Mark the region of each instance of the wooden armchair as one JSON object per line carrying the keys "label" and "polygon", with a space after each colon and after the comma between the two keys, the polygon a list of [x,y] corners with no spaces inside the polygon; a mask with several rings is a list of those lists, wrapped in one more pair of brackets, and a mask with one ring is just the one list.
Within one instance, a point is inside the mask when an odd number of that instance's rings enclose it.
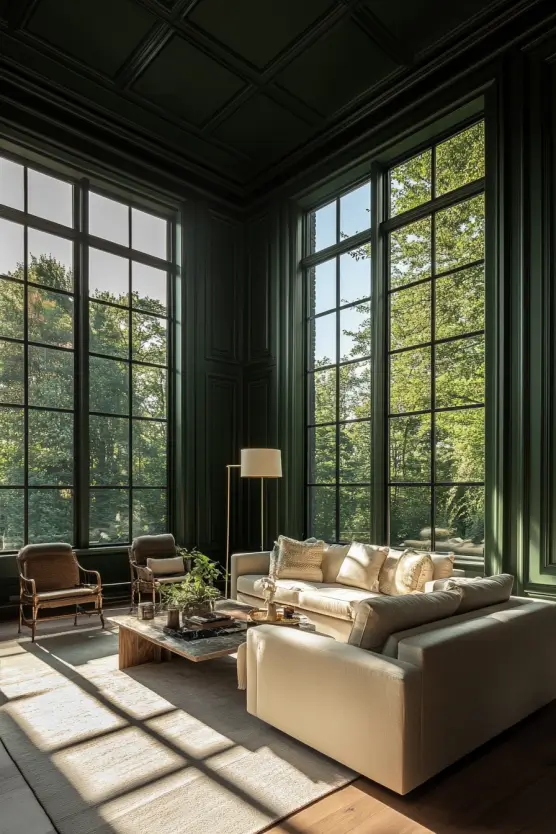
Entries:
{"label": "wooden armchair", "polygon": [[[78,562],[70,544],[60,543],[26,545],[17,555],[20,583],[19,633],[23,624],[31,628],[34,642],[39,611],[44,609],[75,606],[75,613],[40,618],[48,620],[72,616],[77,625],[78,606],[87,603],[94,603],[94,610],[99,614],[102,627],[105,627],[102,606],[102,586],[99,572],[84,569]],[[24,606],[31,607],[31,619],[26,619]]]}
{"label": "wooden armchair", "polygon": [[152,597],[152,602],[156,603],[156,594],[160,592],[161,587],[167,584],[184,581],[186,571],[183,559],[179,556],[173,535],[169,534],[161,535],[146,535],[135,538],[129,548],[129,557],[131,577],[131,598],[130,611],[133,610],[136,594],[140,603],[142,594],[147,594]]}

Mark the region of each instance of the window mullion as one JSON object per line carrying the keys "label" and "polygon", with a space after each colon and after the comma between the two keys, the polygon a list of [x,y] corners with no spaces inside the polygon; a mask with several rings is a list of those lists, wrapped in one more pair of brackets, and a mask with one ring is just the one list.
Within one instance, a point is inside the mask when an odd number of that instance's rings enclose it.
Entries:
{"label": "window mullion", "polygon": [[88,220],[88,182],[84,179],[74,186],[74,210],[75,226],[80,234],[74,246],[75,291],[76,315],[74,340],[75,360],[75,464],[74,487],[75,517],[75,543],[80,548],[88,547],[89,513],[89,368],[88,356],[89,348],[88,269],[88,246],[87,242]]}
{"label": "window mullion", "polygon": [[371,171],[371,226],[372,230],[371,253],[371,514],[371,527],[374,541],[385,543],[388,539],[388,483],[388,458],[387,449],[388,427],[388,349],[387,338],[388,270],[387,239],[381,231],[381,222],[385,215],[385,175],[379,164],[373,164]]}

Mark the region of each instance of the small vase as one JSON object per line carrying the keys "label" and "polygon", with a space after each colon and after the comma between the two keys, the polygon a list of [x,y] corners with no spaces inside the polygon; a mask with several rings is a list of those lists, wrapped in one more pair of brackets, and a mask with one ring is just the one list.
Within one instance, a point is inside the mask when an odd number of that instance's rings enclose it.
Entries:
{"label": "small vase", "polygon": [[175,630],[179,629],[180,622],[179,621],[179,607],[169,607],[167,611],[167,627]]}

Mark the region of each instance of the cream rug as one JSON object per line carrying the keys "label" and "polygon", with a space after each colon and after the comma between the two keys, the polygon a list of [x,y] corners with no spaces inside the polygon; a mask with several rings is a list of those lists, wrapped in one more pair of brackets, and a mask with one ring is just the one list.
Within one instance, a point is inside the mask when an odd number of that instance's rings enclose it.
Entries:
{"label": "cream rug", "polygon": [[[178,658],[169,663],[148,664],[120,672],[117,667],[117,634],[97,629],[39,638],[37,643],[0,642],[0,737],[60,834],[253,834],[354,779],[355,774],[250,716],[245,709],[245,693],[237,690],[234,656],[197,664]],[[295,710],[295,693],[284,692]]]}

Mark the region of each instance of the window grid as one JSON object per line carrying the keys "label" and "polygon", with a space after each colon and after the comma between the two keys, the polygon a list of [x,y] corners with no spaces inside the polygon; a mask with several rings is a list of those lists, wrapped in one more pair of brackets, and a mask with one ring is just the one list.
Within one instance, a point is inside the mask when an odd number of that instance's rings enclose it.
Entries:
{"label": "window grid", "polygon": [[[175,269],[173,238],[174,221],[162,215],[166,245],[165,258],[132,248],[131,229],[127,247],[88,234],[87,222],[88,184],[86,180],[71,179],[10,154],[0,155],[0,223],[4,223],[8,252],[0,269],[0,291],[6,295],[10,286],[22,290],[12,295],[22,322],[8,323],[9,307],[5,307],[6,319],[0,325],[0,414],[8,421],[11,413],[22,411],[21,429],[12,430],[7,442],[14,444],[18,458],[15,469],[0,471],[0,552],[16,551],[23,543],[46,540],[41,530],[42,514],[37,496],[51,490],[66,501],[59,537],[81,547],[90,546],[87,521],[80,523],[80,518],[87,518],[91,488],[80,470],[88,467],[88,394],[81,398],[82,377],[89,379],[87,353],[89,320],[88,271],[88,253],[91,246],[109,253],[122,254],[128,258],[129,285],[128,322],[128,477],[127,481],[129,528],[125,541],[130,539],[133,531],[133,493],[163,497],[166,504],[164,530],[168,528],[168,463],[170,363],[169,290]],[[164,425],[164,478],[159,482],[135,482],[133,460],[134,426]],[[134,411],[133,374],[139,368],[164,370],[165,378],[163,412],[156,416]],[[145,303],[134,304],[131,296],[133,263],[161,270],[165,276],[166,307],[164,311],[150,311]],[[30,229],[37,232],[33,255],[60,266],[67,276],[68,264],[47,250],[51,242],[54,250],[64,240],[70,241],[72,286],[71,290],[50,281],[41,269],[32,272],[29,254]],[[71,225],[64,226],[51,216],[52,208],[47,204],[50,193],[34,196],[35,215],[29,213],[29,171],[44,173],[51,181],[34,177],[41,187],[64,182],[70,186],[63,222],[71,215]],[[73,416],[73,440],[69,456],[59,456],[61,478],[48,477],[56,471],[44,450],[49,433],[57,427],[56,414],[66,427],[65,416]],[[151,319],[163,328],[166,348],[164,364],[159,356],[153,362],[145,355],[134,355],[133,334]],[[30,356],[32,350],[35,376],[51,377],[56,383],[48,393],[46,405],[37,401],[39,386],[34,382],[34,400],[30,400],[31,373]],[[64,326],[50,334],[47,313],[63,298],[69,299],[64,308]],[[21,200],[13,201],[14,183],[3,177],[2,162],[22,172]],[[127,206],[128,217],[136,207],[144,223],[149,217],[158,218],[151,210],[130,202]],[[22,360],[20,365],[9,351],[8,345],[22,346]],[[33,420],[33,414],[53,417],[54,425],[46,426]],[[29,307],[35,290],[38,310],[31,321]],[[19,240],[13,231],[22,228],[23,249],[19,258]],[[39,248],[40,233],[50,235],[43,248]],[[114,356],[94,352],[93,356],[113,361]],[[18,468],[21,459],[22,477],[11,478]],[[99,304],[116,308],[122,306],[99,300]],[[35,448],[31,460],[30,445],[34,437]],[[69,363],[61,362],[63,356],[74,357]],[[21,384],[21,396],[11,396]],[[98,483],[93,489],[112,488]],[[66,314],[71,299],[71,320]],[[15,268],[21,269],[22,275],[15,277]],[[97,412],[113,418],[113,412]],[[55,214],[61,207],[53,201]],[[49,450],[55,445],[51,433]],[[63,399],[58,402],[51,400],[57,395]],[[30,513],[31,500],[35,509]]]}

